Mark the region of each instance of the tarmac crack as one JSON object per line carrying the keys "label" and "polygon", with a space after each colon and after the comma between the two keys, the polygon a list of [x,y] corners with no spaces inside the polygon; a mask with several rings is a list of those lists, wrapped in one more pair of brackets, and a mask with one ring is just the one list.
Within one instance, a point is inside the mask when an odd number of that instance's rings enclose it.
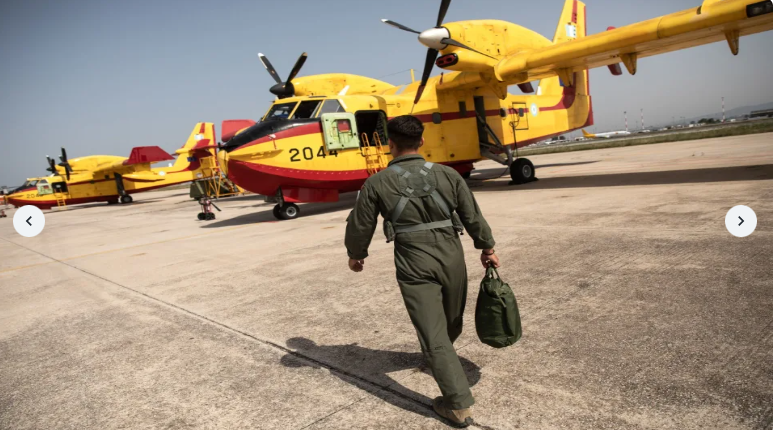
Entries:
{"label": "tarmac crack", "polygon": [[[180,306],[109,279],[97,274],[45,254],[36,250],[4,238],[0,239],[39,255],[50,260],[55,263],[61,264],[135,294],[153,302],[173,309],[184,314],[209,323],[221,329],[243,337],[268,347],[310,363],[355,380],[374,388],[374,392],[383,391],[413,405],[434,413],[432,406],[424,403],[393,388],[398,381],[388,385],[382,385],[348,371],[335,365],[314,358],[288,348],[269,340],[263,339],[242,330]],[[300,428],[299,430],[303,430],[336,414],[364,400],[368,396],[364,396]],[[483,430],[497,430],[491,427],[474,421],[472,428],[479,428]],[[415,374],[416,370],[406,377],[407,378]]]}

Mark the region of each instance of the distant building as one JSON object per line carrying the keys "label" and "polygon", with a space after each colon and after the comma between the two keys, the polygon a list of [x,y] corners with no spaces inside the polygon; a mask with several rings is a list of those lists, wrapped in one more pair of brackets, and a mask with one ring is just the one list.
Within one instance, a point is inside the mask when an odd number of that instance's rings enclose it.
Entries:
{"label": "distant building", "polygon": [[763,118],[765,117],[772,118],[773,114],[773,113],[772,109],[768,109],[764,110],[759,110],[750,112],[749,118],[751,119],[756,118]]}

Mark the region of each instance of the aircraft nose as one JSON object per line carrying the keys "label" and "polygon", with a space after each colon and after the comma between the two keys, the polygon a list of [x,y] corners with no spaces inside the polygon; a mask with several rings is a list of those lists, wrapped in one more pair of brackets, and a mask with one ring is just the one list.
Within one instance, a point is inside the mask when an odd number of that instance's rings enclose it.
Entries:
{"label": "aircraft nose", "polygon": [[419,34],[418,39],[422,44],[432,49],[441,50],[445,49],[448,45],[443,43],[442,44],[442,40],[450,37],[450,32],[446,28],[442,27],[436,27],[424,31]]}

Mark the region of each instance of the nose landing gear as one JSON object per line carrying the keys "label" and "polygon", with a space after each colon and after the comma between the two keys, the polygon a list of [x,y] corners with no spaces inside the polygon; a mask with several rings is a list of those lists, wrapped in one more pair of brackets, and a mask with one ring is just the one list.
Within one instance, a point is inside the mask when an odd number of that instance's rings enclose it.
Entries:
{"label": "nose landing gear", "polygon": [[290,220],[294,219],[298,217],[300,213],[300,209],[297,205],[293,203],[289,203],[284,200],[284,196],[281,188],[278,189],[275,195],[276,200],[278,203],[273,209],[273,213],[274,217],[280,220]]}
{"label": "nose landing gear", "polygon": [[281,205],[276,205],[273,209],[273,214],[277,219],[284,220],[289,220],[294,219],[298,217],[300,213],[299,207],[293,203],[285,203]]}

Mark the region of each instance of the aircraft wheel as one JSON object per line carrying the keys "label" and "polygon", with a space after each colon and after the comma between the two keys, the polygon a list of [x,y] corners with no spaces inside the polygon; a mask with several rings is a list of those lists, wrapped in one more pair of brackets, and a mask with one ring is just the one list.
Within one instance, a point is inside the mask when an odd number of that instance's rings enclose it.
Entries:
{"label": "aircraft wheel", "polygon": [[215,218],[215,213],[208,213],[207,215],[207,219],[210,220],[214,220]]}
{"label": "aircraft wheel", "polygon": [[298,217],[300,212],[299,208],[296,204],[290,203],[285,203],[285,205],[279,208],[278,212],[281,219],[285,220],[289,220],[294,219]]}
{"label": "aircraft wheel", "polygon": [[464,179],[469,179],[471,175],[472,172],[470,171],[466,172],[461,175]]}
{"label": "aircraft wheel", "polygon": [[112,199],[107,201],[107,204],[110,205],[117,204],[119,203],[119,199],[117,197],[116,199]]}
{"label": "aircraft wheel", "polygon": [[510,167],[510,173],[513,183],[517,184],[521,184],[533,181],[535,180],[535,171],[533,163],[529,160],[525,158],[519,158],[513,162]]}
{"label": "aircraft wheel", "polygon": [[120,200],[122,204],[127,204],[132,202],[133,200],[133,198],[129,195],[128,194],[121,197]]}
{"label": "aircraft wheel", "polygon": [[205,214],[201,212],[197,214],[197,219],[200,220],[204,220],[205,218]]}
{"label": "aircraft wheel", "polygon": [[280,214],[280,207],[281,206],[277,205],[273,208],[273,213],[274,217],[280,220],[283,219]]}

